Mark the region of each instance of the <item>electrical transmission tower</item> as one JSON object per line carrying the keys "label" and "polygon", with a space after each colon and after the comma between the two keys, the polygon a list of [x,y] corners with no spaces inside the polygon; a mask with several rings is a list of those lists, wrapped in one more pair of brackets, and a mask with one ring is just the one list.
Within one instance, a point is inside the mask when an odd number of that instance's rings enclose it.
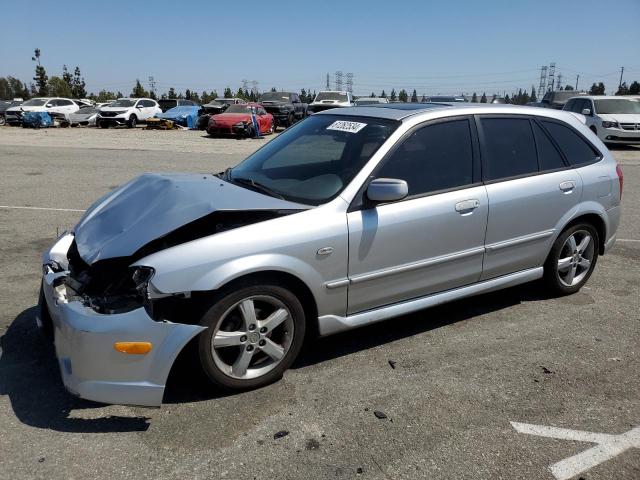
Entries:
{"label": "electrical transmission tower", "polygon": [[548,67],[546,65],[541,67],[539,86],[538,90],[538,94],[541,100],[545,93],[547,74]]}
{"label": "electrical transmission tower", "polygon": [[256,97],[258,94],[258,88],[259,82],[255,80],[253,80],[251,81],[252,89],[251,87],[251,91]]}
{"label": "electrical transmission tower", "polygon": [[330,90],[330,76],[328,72],[326,75],[326,90]]}
{"label": "electrical transmission tower", "polygon": [[346,76],[346,90],[351,93],[353,93],[353,73],[347,73]]}
{"label": "electrical transmission tower", "polygon": [[243,79],[242,81],[241,79],[242,87],[243,91],[248,91],[248,87],[249,81],[247,79]]}
{"label": "electrical transmission tower", "polygon": [[554,91],[555,83],[555,62],[551,62],[549,66],[549,70],[547,82],[547,90],[550,91]]}
{"label": "electrical transmission tower", "polygon": [[155,80],[153,76],[149,76],[148,78],[150,91],[155,95],[155,88],[156,84]]}
{"label": "electrical transmission tower", "polygon": [[335,78],[334,82],[335,86],[335,90],[340,91],[344,90],[343,89],[343,72],[341,71],[336,71],[335,74]]}
{"label": "electrical transmission tower", "polygon": [[560,90],[562,85],[562,74],[560,73],[558,73],[556,86],[556,90]]}

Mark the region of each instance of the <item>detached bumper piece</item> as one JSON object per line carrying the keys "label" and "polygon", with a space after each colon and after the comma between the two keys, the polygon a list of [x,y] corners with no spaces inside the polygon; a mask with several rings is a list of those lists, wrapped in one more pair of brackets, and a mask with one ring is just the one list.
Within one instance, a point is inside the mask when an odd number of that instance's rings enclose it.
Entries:
{"label": "detached bumper piece", "polygon": [[174,129],[179,127],[174,121],[166,119],[156,118],[156,117],[147,119],[146,129],[153,130],[169,130]]}

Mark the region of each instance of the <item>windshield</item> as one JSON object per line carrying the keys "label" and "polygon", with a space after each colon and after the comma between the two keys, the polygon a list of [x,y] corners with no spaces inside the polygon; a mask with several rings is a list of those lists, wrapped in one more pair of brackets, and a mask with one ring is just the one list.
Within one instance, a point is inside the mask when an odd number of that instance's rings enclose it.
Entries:
{"label": "windshield", "polygon": [[235,105],[230,105],[225,111],[225,113],[250,113],[251,111],[250,107],[248,105],[244,104],[233,104]]}
{"label": "windshield", "polygon": [[288,200],[313,205],[320,205],[336,197],[348,184],[377,150],[385,142],[400,123],[392,120],[364,117],[352,117],[332,115],[314,115],[290,128],[227,173],[227,180],[247,186],[248,181]]}
{"label": "windshield", "polygon": [[120,99],[115,101],[108,105],[110,107],[132,107],[136,104],[134,100],[124,99]]}
{"label": "windshield", "polygon": [[316,95],[315,101],[329,100],[348,101],[348,97],[346,93],[338,92],[321,92]]}
{"label": "windshield", "polygon": [[604,99],[602,100],[595,100],[595,109],[598,114],[640,114],[640,103],[625,99]]}
{"label": "windshield", "polygon": [[260,98],[259,102],[268,101],[289,101],[289,94],[284,92],[268,92],[263,94]]}
{"label": "windshield", "polygon": [[22,103],[22,106],[42,106],[46,104],[48,100],[46,99],[41,99],[35,98]]}

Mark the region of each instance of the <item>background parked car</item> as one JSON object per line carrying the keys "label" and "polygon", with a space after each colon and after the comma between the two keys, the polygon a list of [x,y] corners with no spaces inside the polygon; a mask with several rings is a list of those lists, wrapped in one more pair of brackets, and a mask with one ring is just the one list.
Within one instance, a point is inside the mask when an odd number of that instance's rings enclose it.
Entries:
{"label": "background parked car", "polygon": [[75,112],[81,107],[72,100],[67,98],[53,97],[37,97],[26,101],[17,106],[11,107],[6,110],[5,115],[6,122],[12,125],[21,125],[23,113],[28,111],[39,112],[48,112],[52,119],[68,119],[68,115]]}
{"label": "background parked car", "polygon": [[230,105],[224,113],[211,116],[207,129],[208,135],[235,135],[249,137],[254,136],[255,130],[252,117],[253,112],[259,127],[260,134],[269,134],[274,132],[274,120],[272,115],[266,111],[262,105],[257,103],[250,103],[248,104],[240,104]]}
{"label": "background parked car", "polygon": [[345,107],[349,107],[353,106],[353,97],[351,92],[341,91],[320,91],[316,96],[313,102],[308,107],[308,113],[315,113],[332,108]]}
{"label": "background parked car", "polygon": [[[466,102],[465,96],[438,95],[436,96],[430,96],[426,98],[427,102],[433,102],[437,103],[441,102],[452,103],[461,103]],[[498,103],[505,103],[503,102],[495,102]]]}
{"label": "background parked car", "polygon": [[160,106],[155,100],[147,98],[121,98],[106,107],[100,108],[98,112],[97,123],[101,128],[107,128],[111,126],[125,125],[129,128],[133,128],[139,123],[144,122],[149,118],[153,117],[158,114],[162,113]]}
{"label": "background parked car", "polygon": [[375,97],[363,97],[355,99],[354,104],[356,106],[376,105],[381,104],[388,104],[389,102],[387,98]]}
{"label": "background parked car", "polygon": [[23,100],[19,100],[13,99],[15,100],[0,101],[0,126],[5,125],[6,121],[5,120],[5,111],[9,108],[17,106],[23,103]]}
{"label": "background parked car", "polygon": [[86,106],[81,108],[77,111],[69,115],[69,123],[72,127],[81,125],[88,126],[96,126],[96,122],[97,118],[98,110],[95,106]]}
{"label": "background parked car", "polygon": [[544,96],[540,103],[540,107],[545,108],[550,108],[560,110],[562,110],[566,102],[571,98],[580,95],[587,95],[583,92],[578,92],[570,90],[571,91],[555,91],[547,92]]}
{"label": "background parked car", "polygon": [[211,116],[222,113],[231,105],[244,104],[248,103],[244,100],[239,98],[218,98],[203,106],[203,112],[198,121],[198,129],[202,130],[206,130]]}
{"label": "background parked car", "polygon": [[162,111],[165,112],[169,110],[178,106],[200,106],[200,104],[191,100],[183,99],[161,99],[157,101]]}
{"label": "background parked car", "polygon": [[302,103],[298,94],[291,92],[266,92],[260,97],[259,101],[270,114],[274,116],[275,124],[274,129],[279,126],[288,127],[292,125],[297,121],[306,117],[308,105],[306,103]]}
{"label": "background parked car", "polygon": [[588,127],[606,144],[615,144],[640,145],[640,103],[632,99],[619,96],[581,96],[569,99],[564,106],[563,110],[584,115]]}

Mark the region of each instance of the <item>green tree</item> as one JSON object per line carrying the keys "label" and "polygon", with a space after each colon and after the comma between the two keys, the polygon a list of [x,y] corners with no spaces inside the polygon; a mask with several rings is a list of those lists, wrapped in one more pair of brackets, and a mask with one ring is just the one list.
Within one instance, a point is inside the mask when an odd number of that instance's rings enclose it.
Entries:
{"label": "green tree", "polygon": [[483,92],[482,97],[481,95],[480,103],[487,103],[487,100],[486,93]]}
{"label": "green tree", "polygon": [[270,91],[273,92],[277,92],[277,89],[274,87],[272,87]]}
{"label": "green tree", "polygon": [[405,89],[401,89],[401,90],[398,95],[398,100],[406,103],[408,100],[408,94]]}
{"label": "green tree", "polygon": [[35,71],[35,75],[33,79],[35,82],[37,95],[45,98],[48,94],[48,77],[46,71],[44,67],[40,65],[37,65]]}
{"label": "green tree", "polygon": [[[231,98],[233,97],[233,93],[230,87],[226,87],[223,94],[223,98]],[[273,92],[277,91],[274,89],[272,89]]]}
{"label": "green tree", "polygon": [[148,97],[148,94],[140,82],[139,79],[136,79],[136,83],[132,91],[130,96],[134,98]]}
{"label": "green tree", "polygon": [[536,93],[536,90],[534,86],[532,85],[531,89],[530,100],[532,102],[536,102],[538,101]]}
{"label": "green tree", "polygon": [[190,100],[191,100],[192,94],[192,93],[190,89],[186,89],[185,92],[185,99]]}
{"label": "green tree", "polygon": [[567,91],[573,91],[574,89],[574,87],[570,85],[565,85],[564,90]]}
{"label": "green tree", "polygon": [[508,104],[513,103],[513,99],[510,98],[508,94],[505,97],[505,103]]}
{"label": "green tree", "polygon": [[619,87],[615,95],[628,95],[629,93],[629,89],[625,81]]}
{"label": "green tree", "polygon": [[629,94],[633,95],[637,95],[640,94],[640,83],[637,81],[633,81],[629,87]]}
{"label": "green tree", "polygon": [[235,97],[244,99],[246,98],[243,90],[242,87],[239,87],[237,92],[236,93]]}
{"label": "green tree", "polygon": [[387,98],[387,96],[384,89],[383,89],[380,95],[380,98]]}
{"label": "green tree", "polygon": [[427,101],[427,99],[424,93],[421,98],[421,103],[426,103]]}
{"label": "green tree", "polygon": [[471,101],[473,103],[477,103],[478,101],[477,95],[476,92],[473,92],[472,98]]}
{"label": "green tree", "polygon": [[170,87],[168,93],[168,98],[171,99],[176,99],[177,97],[174,87]]}
{"label": "green tree", "polygon": [[103,90],[99,91],[98,95],[96,97],[96,101],[101,103],[104,102],[117,99],[118,97],[115,92],[107,91],[103,89]]}
{"label": "green tree", "polygon": [[81,72],[78,66],[76,66],[74,72],[73,78],[71,82],[73,98],[83,99],[87,96],[85,79],[81,76]]}
{"label": "green tree", "polygon": [[416,89],[413,89],[412,95],[411,96],[411,100],[409,100],[413,103],[417,103],[418,101],[418,99]]}
{"label": "green tree", "polygon": [[372,91],[370,95],[370,98],[376,98],[376,94]]}
{"label": "green tree", "polygon": [[73,78],[71,74],[68,70],[66,65],[63,65],[63,67],[62,80],[68,85],[70,92],[72,89],[72,80]]}
{"label": "green tree", "polygon": [[589,94],[594,95],[604,95],[605,93],[605,86],[603,82],[599,82],[598,84],[594,83],[593,83],[589,92]]}
{"label": "green tree", "polygon": [[71,88],[64,79],[56,76],[52,76],[48,81],[48,87],[47,85],[48,95],[59,97],[72,98],[72,93]]}
{"label": "green tree", "polygon": [[5,99],[9,100],[16,98],[28,99],[30,96],[29,90],[26,84],[19,80],[11,76],[5,77],[0,77],[0,99]]}
{"label": "green tree", "polygon": [[397,100],[397,98],[396,93],[394,88],[393,87],[389,97],[390,102],[393,102]]}

